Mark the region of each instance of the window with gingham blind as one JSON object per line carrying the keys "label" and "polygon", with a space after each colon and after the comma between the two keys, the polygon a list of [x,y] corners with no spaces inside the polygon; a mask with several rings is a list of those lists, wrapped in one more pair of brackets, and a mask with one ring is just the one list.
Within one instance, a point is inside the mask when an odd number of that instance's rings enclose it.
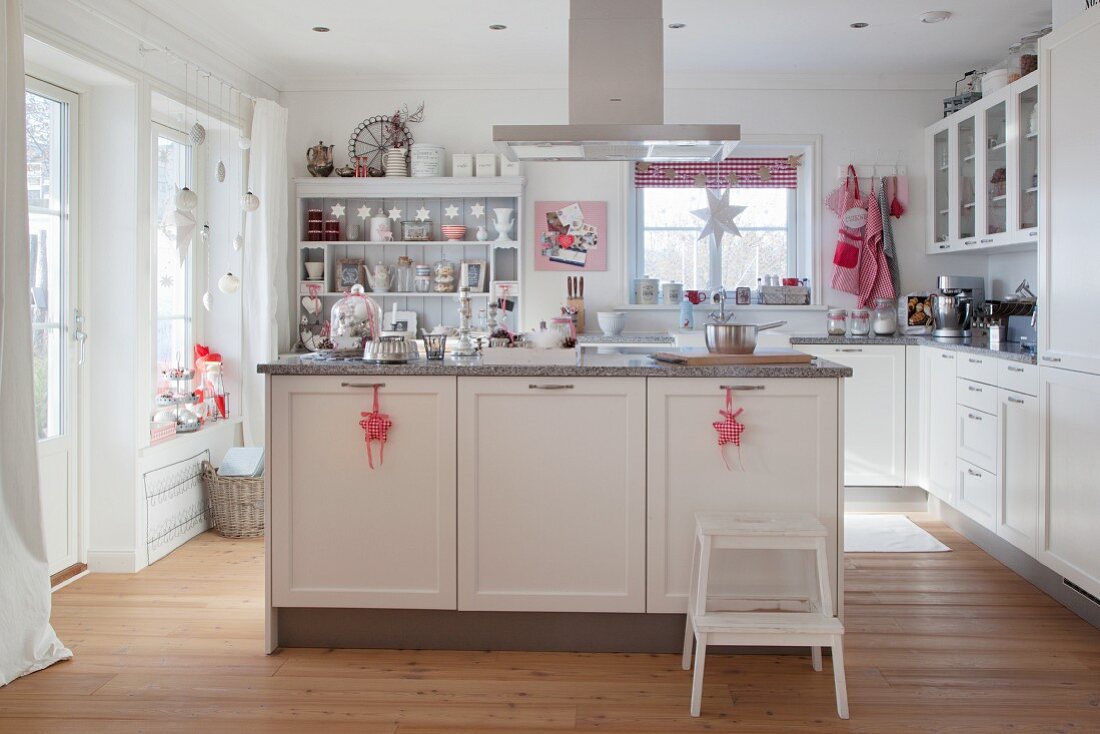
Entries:
{"label": "window with gingham blind", "polygon": [[694,187],[723,189],[728,188],[777,188],[796,189],[798,185],[798,168],[790,165],[789,159],[785,157],[740,158],[732,157],[719,162],[691,162],[639,163],[635,165],[634,183],[637,188],[690,188]]}

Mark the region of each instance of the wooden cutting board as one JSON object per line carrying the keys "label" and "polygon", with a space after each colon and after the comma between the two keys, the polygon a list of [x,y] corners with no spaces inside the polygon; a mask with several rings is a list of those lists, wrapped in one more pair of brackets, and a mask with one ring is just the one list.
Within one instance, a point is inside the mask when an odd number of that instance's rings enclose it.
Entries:
{"label": "wooden cutting board", "polygon": [[813,355],[789,349],[768,348],[757,348],[753,354],[730,355],[709,353],[706,349],[686,349],[673,352],[659,352],[651,355],[653,359],[661,362],[685,366],[721,366],[744,365],[793,364],[808,364],[814,359]]}

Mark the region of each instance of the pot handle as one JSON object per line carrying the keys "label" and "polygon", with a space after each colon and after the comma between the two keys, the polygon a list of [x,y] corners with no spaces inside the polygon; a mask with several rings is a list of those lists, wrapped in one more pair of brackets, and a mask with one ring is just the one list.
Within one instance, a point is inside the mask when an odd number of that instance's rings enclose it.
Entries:
{"label": "pot handle", "polygon": [[757,332],[770,329],[776,328],[787,324],[786,320],[771,322],[755,327]]}

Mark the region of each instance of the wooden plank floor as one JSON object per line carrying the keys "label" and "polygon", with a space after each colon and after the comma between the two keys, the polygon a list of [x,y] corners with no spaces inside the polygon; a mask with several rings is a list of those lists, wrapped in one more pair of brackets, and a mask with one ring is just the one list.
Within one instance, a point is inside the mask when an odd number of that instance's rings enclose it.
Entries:
{"label": "wooden plank floor", "polygon": [[262,653],[262,542],[227,540],[207,533],[140,574],[88,576],[54,594],[53,624],[76,657],[0,689],[0,732],[75,732],[79,734],[146,732],[377,732],[414,734],[454,730],[548,732],[584,730],[675,732],[681,731],[910,733],[915,732],[1100,732],[1100,634],[941,523],[921,522],[955,551],[941,554],[854,554],[846,557],[848,678],[852,720],[836,719],[830,668],[815,675],[807,658],[788,656],[709,656],[701,719],[687,717],[690,678],[675,655],[309,650],[286,650],[269,657]]}

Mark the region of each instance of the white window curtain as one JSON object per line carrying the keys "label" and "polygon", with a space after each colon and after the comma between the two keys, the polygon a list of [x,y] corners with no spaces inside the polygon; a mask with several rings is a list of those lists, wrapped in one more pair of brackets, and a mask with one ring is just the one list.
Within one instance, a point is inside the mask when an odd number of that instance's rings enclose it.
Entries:
{"label": "white window curtain", "polygon": [[264,445],[265,401],[263,376],[256,373],[256,365],[277,359],[279,344],[289,344],[289,321],[283,314],[293,312],[280,294],[287,291],[287,218],[288,206],[286,138],[288,111],[271,100],[261,99],[256,102],[253,115],[249,164],[249,190],[260,199],[259,209],[247,215],[242,266],[243,327],[242,360],[242,405],[245,445],[260,446]]}
{"label": "white window curtain", "polygon": [[38,476],[37,448],[33,417],[31,330],[28,292],[30,271],[28,239],[22,0],[6,0],[1,30],[3,46],[0,97],[0,261],[0,686],[73,655],[59,640],[49,622],[51,602]]}

